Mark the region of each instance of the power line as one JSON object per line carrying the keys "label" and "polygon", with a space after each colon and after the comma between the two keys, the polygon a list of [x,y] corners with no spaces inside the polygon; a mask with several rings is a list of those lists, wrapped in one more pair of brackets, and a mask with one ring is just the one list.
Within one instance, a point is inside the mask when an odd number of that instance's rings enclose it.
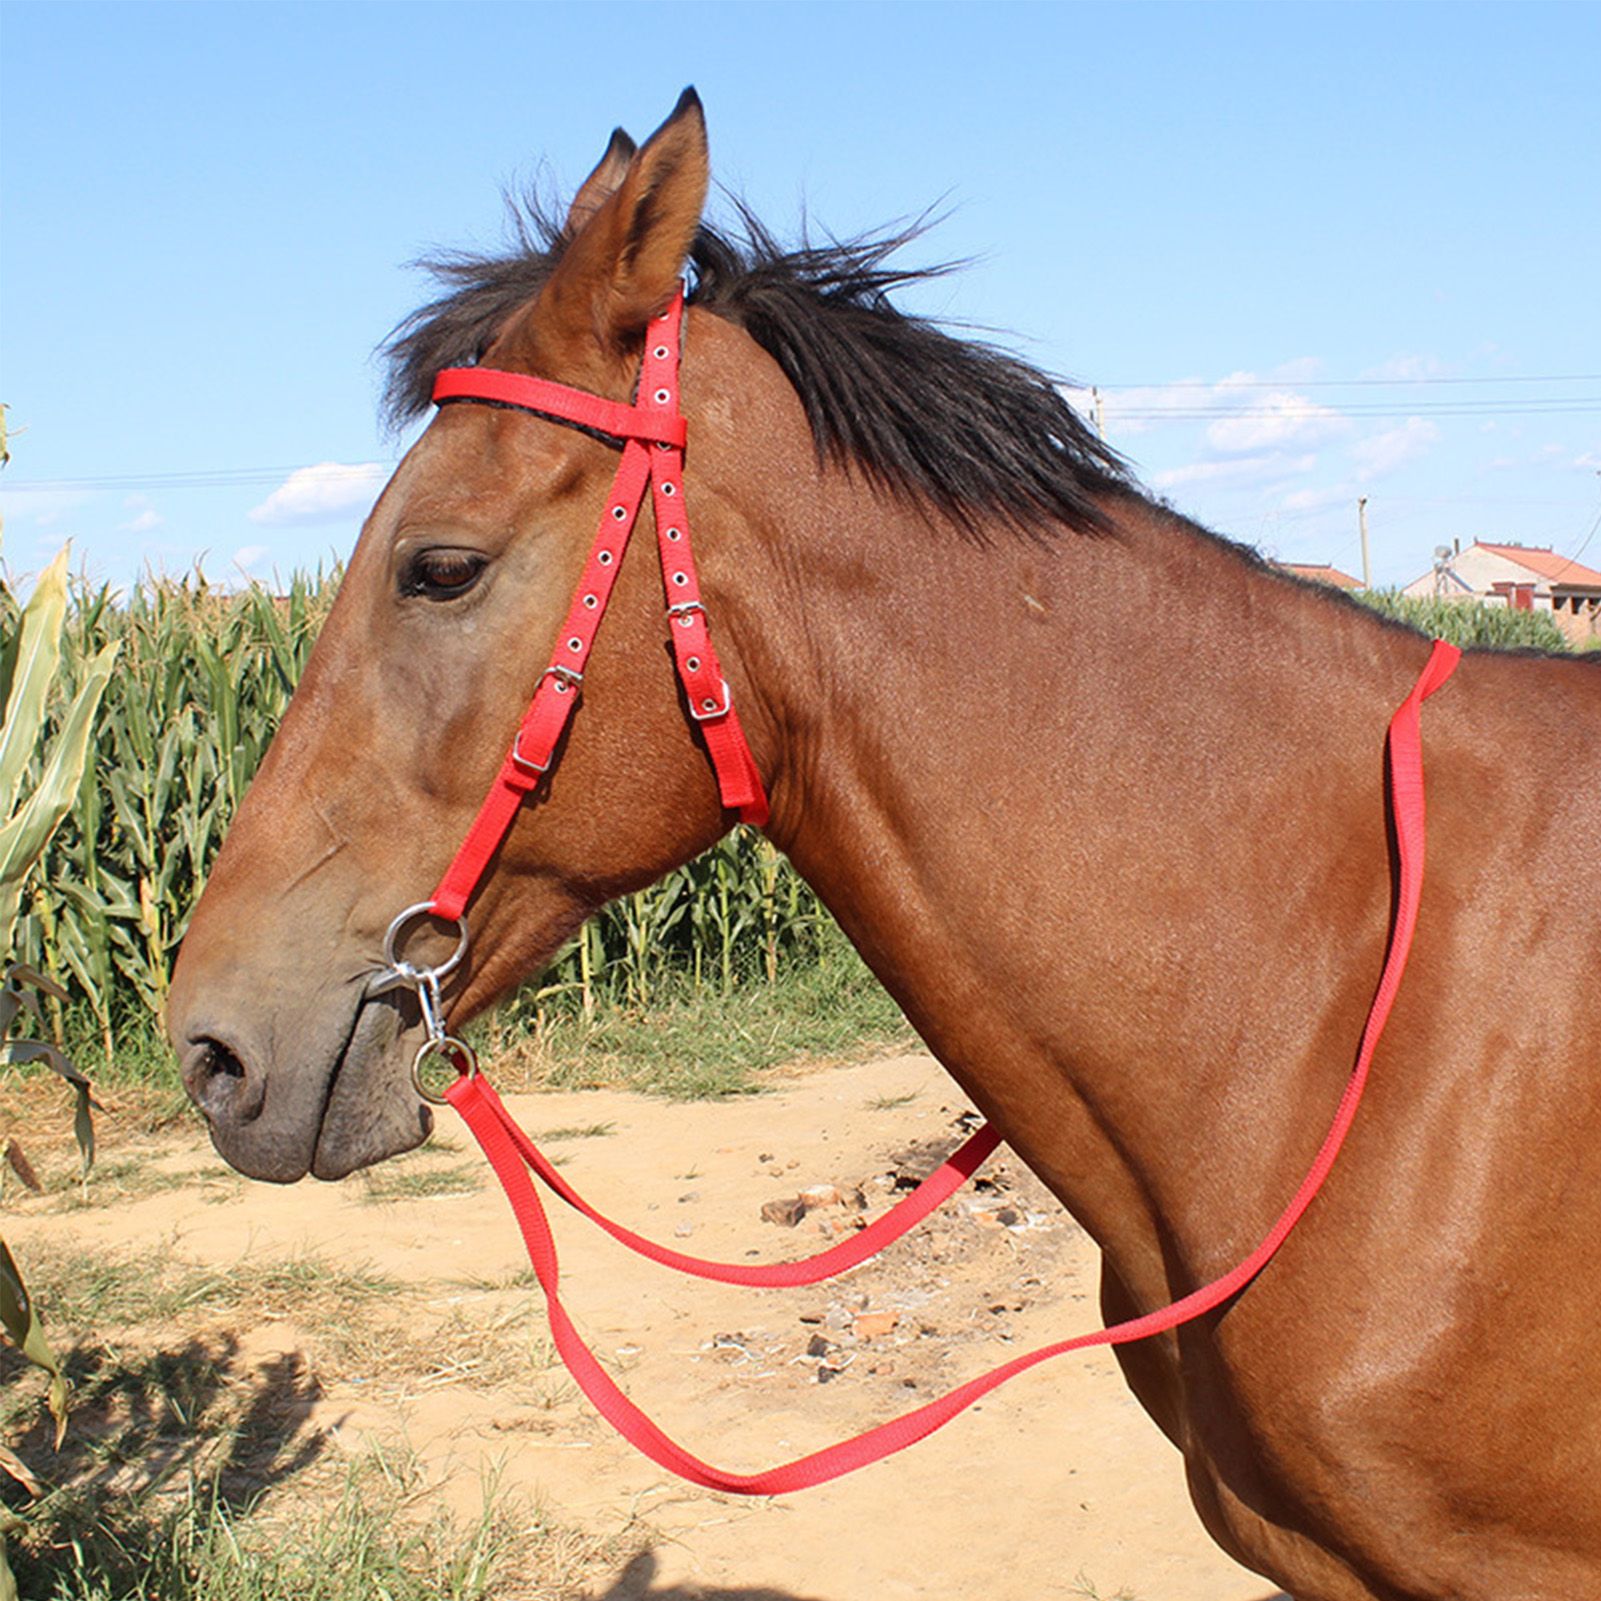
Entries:
{"label": "power line", "polygon": [[1492,402],[1424,402],[1408,406],[1357,403],[1340,408],[1299,409],[1256,406],[1232,407],[1225,405],[1206,407],[1191,405],[1118,407],[1115,397],[1104,396],[1104,410],[1110,419],[1193,421],[1243,418],[1294,420],[1299,417],[1309,420],[1346,418],[1375,419],[1440,416],[1445,417],[1497,417],[1601,414],[1601,395],[1534,401],[1516,407]]}
{"label": "power line", "polygon": [[1466,385],[1601,382],[1601,373],[1577,374],[1517,375],[1470,377],[1422,376],[1415,377],[1334,379],[1215,380],[1197,379],[1166,380],[1148,383],[1099,383],[1095,386],[1102,390],[1206,388],[1249,389],[1389,387],[1440,385]]}

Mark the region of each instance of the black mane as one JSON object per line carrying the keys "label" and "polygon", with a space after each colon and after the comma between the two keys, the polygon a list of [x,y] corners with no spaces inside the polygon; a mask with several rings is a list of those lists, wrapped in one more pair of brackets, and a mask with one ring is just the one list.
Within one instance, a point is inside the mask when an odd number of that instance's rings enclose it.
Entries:
{"label": "black mane", "polygon": [[[742,207],[739,238],[703,226],[692,249],[690,302],[741,327],[779,363],[805,407],[818,453],[914,504],[930,507],[974,535],[982,521],[996,519],[1031,537],[1043,537],[1054,524],[1094,532],[1108,523],[1098,497],[1132,489],[1120,457],[1087,427],[1048,376],[996,347],[954,337],[928,321],[902,313],[890,300],[895,288],[943,275],[950,267],[908,268],[886,265],[892,254],[924,231],[923,222],[847,241],[785,249]],[[383,348],[389,366],[383,404],[390,423],[399,426],[426,411],[437,371],[477,361],[508,318],[538,293],[560,255],[560,231],[535,202],[512,206],[515,234],[510,252],[497,255],[452,254],[422,262],[446,291],[399,324]]]}

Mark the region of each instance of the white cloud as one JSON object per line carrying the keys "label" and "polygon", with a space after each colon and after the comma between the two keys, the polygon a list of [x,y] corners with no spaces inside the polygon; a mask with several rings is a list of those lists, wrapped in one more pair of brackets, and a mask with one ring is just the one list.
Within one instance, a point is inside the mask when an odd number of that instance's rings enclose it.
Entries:
{"label": "white cloud", "polygon": [[1308,442],[1345,431],[1351,424],[1341,413],[1289,390],[1274,390],[1262,395],[1242,391],[1243,377],[1235,377],[1219,385],[1216,392],[1219,397],[1237,398],[1241,414],[1220,418],[1209,425],[1205,434],[1212,449],[1227,453],[1258,451],[1293,441]]}
{"label": "white cloud", "polygon": [[148,507],[138,513],[130,520],[118,526],[118,532],[135,533],[145,533],[163,525],[164,519],[153,509]]}
{"label": "white cloud", "polygon": [[1576,469],[1601,472],[1601,452],[1595,451],[1586,451],[1573,459],[1572,466]]}
{"label": "white cloud", "polygon": [[1197,462],[1153,474],[1152,485],[1163,490],[1201,483],[1237,485],[1272,482],[1314,471],[1317,463],[1316,453],[1294,456],[1276,452],[1214,461]]}
{"label": "white cloud", "polygon": [[1365,483],[1388,473],[1421,454],[1439,438],[1439,430],[1433,423],[1419,417],[1412,417],[1397,427],[1355,443],[1351,448],[1351,456],[1357,464],[1357,478]]}
{"label": "white cloud", "polygon": [[1281,511],[1303,513],[1323,510],[1329,507],[1348,503],[1354,498],[1352,492],[1344,485],[1296,490],[1285,495],[1281,504]]}
{"label": "white cloud", "polygon": [[[1208,403],[1212,390],[1202,379],[1182,379],[1163,385],[1101,391],[1101,409],[1108,437],[1126,438],[1144,434],[1168,421],[1167,413],[1187,414]],[[1094,392],[1087,388],[1065,390],[1065,397],[1092,426],[1095,420]],[[1173,420],[1188,421],[1187,415]]]}
{"label": "white cloud", "polygon": [[269,547],[262,545],[247,545],[236,550],[233,557],[234,565],[243,570],[249,570],[269,554]]}
{"label": "white cloud", "polygon": [[6,518],[27,519],[33,526],[46,527],[54,525],[69,513],[82,507],[92,499],[91,495],[81,491],[47,489],[7,488],[0,496],[0,513]]}
{"label": "white cloud", "polygon": [[1429,355],[1408,354],[1395,356],[1374,367],[1367,369],[1361,374],[1362,378],[1389,381],[1413,381],[1444,376],[1448,371],[1446,365],[1436,357]]}
{"label": "white cloud", "polygon": [[384,463],[373,462],[351,465],[327,462],[296,470],[266,500],[247,513],[252,521],[265,524],[312,524],[346,519],[351,513],[366,514],[389,473]]}
{"label": "white cloud", "polygon": [[1290,385],[1311,381],[1318,378],[1324,370],[1324,364],[1321,358],[1306,356],[1291,359],[1277,365],[1266,375],[1270,380]]}

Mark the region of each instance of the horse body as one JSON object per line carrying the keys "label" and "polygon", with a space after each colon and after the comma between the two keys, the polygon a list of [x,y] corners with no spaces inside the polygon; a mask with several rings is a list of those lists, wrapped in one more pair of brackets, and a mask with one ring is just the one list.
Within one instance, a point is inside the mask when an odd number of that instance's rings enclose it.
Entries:
{"label": "horse body", "polygon": [[[684,372],[688,497],[721,655],[773,801],[769,834],[813,884],[942,1062],[1102,1246],[1109,1318],[1162,1306],[1248,1253],[1302,1177],[1344,1086],[1382,960],[1392,894],[1381,763],[1384,726],[1428,654],[1420,636],[1269,570],[1096,470],[1084,473],[1083,533],[980,508],[958,517],[824,451],[787,370],[732,317],[690,309]],[[1601,1592],[1601,1351],[1587,1313],[1601,1263],[1601,904],[1601,673],[1592,662],[1471,655],[1423,714],[1431,850],[1414,955],[1355,1130],[1329,1185],[1266,1272],[1222,1312],[1118,1353],[1136,1395],[1183,1452],[1197,1509],[1222,1545],[1306,1601],[1440,1597],[1575,1601]],[[230,1160],[265,1177],[333,1176],[416,1142],[428,1124],[403,1078],[416,1013],[364,994],[383,927],[449,857],[493,771],[563,610],[614,457],[603,443],[529,416],[472,405],[439,416],[376,507],[310,668],[196,914],[173,990],[172,1023],[190,1085]],[[546,959],[589,910],[688,858],[727,826],[666,664],[648,562],[627,562],[550,790],[524,809],[472,913],[476,951],[451,1014],[468,1015]],[[705,155],[692,105],[636,155],[613,146],[581,195],[549,275],[485,358],[625,398],[634,304],[660,305],[698,224]],[[488,576],[457,592],[429,566],[464,550]]]}
{"label": "horse body", "polygon": [[[1017,544],[939,550],[875,505],[844,539],[870,539],[896,583],[890,609],[925,621],[915,638],[878,642],[824,576],[808,575],[809,672],[766,660],[759,676],[829,709],[808,757],[804,798],[775,818],[776,836],[834,909],[941,1060],[1106,1251],[1109,1320],[1149,1310],[1194,1289],[1247,1254],[1304,1173],[1342,1087],[1382,958],[1390,895],[1378,734],[1427,648],[1355,610],[1288,584],[1148,507],[1119,507],[1114,535],[1057,563]],[[1473,658],[1424,718],[1433,848],[1414,959],[1360,1121],[1330,1189],[1261,1281],[1220,1318],[1118,1353],[1138,1395],[1185,1453],[1198,1505],[1221,1544],[1303,1596],[1579,1596],[1601,1585],[1597,1354],[1570,1297],[1601,1268],[1601,1101],[1596,918],[1574,903],[1580,857],[1601,823],[1572,735],[1601,726],[1601,677],[1583,664]],[[1571,937],[1550,961],[1552,907],[1572,905]],[[1509,1525],[1498,1557],[1489,1525]]]}

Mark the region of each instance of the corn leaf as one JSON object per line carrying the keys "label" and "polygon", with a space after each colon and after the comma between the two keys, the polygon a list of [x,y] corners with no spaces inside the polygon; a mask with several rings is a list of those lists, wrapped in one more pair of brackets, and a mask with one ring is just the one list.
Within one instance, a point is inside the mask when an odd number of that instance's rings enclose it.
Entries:
{"label": "corn leaf", "polygon": [[56,1422],[56,1444],[58,1448],[65,1428],[67,1391],[65,1377],[35,1312],[20,1271],[6,1243],[0,1238],[0,1327],[11,1342],[27,1359],[51,1375],[49,1405]]}
{"label": "corn leaf", "polygon": [[[74,802],[84,774],[94,716],[111,673],[118,647],[114,641],[96,655],[48,756],[40,783],[16,815],[0,831],[0,886],[17,886]],[[2,740],[11,734],[12,720],[8,715]]]}
{"label": "corn leaf", "polygon": [[5,1535],[0,1534],[0,1601],[18,1601],[19,1592],[10,1566]]}
{"label": "corn leaf", "polygon": [[43,1487],[38,1479],[19,1456],[7,1446],[0,1444],[0,1467],[27,1490],[31,1496],[37,1497],[43,1494]]}
{"label": "corn leaf", "polygon": [[0,815],[11,815],[20,785],[37,746],[60,656],[62,631],[67,605],[67,564],[70,550],[65,546],[38,581],[20,620],[16,657],[0,735]]}

